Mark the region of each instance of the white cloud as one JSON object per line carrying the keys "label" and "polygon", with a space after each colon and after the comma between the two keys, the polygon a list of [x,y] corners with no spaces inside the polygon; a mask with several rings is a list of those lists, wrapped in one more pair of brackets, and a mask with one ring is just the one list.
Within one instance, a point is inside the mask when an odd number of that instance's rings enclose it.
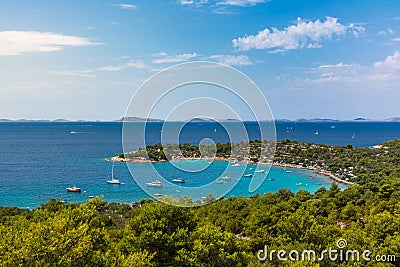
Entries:
{"label": "white cloud", "polygon": [[248,56],[244,55],[235,56],[231,55],[213,55],[209,57],[210,59],[215,60],[221,63],[232,66],[237,66],[252,65],[252,63]]}
{"label": "white cloud", "polygon": [[155,54],[156,59],[155,57],[152,61],[152,62],[157,64],[170,63],[175,63],[184,62],[189,60],[195,57],[197,57],[197,54],[195,53],[188,53],[176,55],[169,55],[165,53],[161,52],[162,53]]}
{"label": "white cloud", "polygon": [[218,0],[217,5],[222,5],[239,6],[243,7],[246,6],[253,6],[261,3],[265,3],[267,1],[263,0],[226,0],[224,1],[219,1]]}
{"label": "white cloud", "polygon": [[190,0],[179,0],[178,3],[178,4],[183,5],[193,5],[194,3],[194,1]]}
{"label": "white cloud", "polygon": [[0,31],[0,55],[20,55],[24,53],[37,52],[48,52],[59,51],[67,47],[76,47],[94,45],[101,45],[102,43],[93,42],[87,38],[75,36],[71,36],[53,33],[49,32],[27,31]]}
{"label": "white cloud", "polygon": [[200,7],[206,5],[208,5],[212,7],[219,6],[234,6],[243,7],[252,6],[263,3],[267,2],[267,0],[225,0],[219,1],[213,0],[215,1],[203,0],[178,0],[177,3],[181,5],[188,6],[193,6]]}
{"label": "white cloud", "polygon": [[400,38],[393,38],[392,41],[399,42],[400,42]]}
{"label": "white cloud", "polygon": [[387,30],[382,30],[378,32],[378,35],[385,35],[383,36],[390,34],[388,35],[394,34],[394,33],[393,29],[389,28],[385,29]]}
{"label": "white cloud", "polygon": [[136,9],[137,7],[137,6],[132,4],[128,4],[124,3],[126,4],[114,4],[114,6],[119,7],[122,9],[129,10]]}
{"label": "white cloud", "polygon": [[387,72],[393,72],[399,70],[400,70],[400,51],[396,51],[392,56],[388,56],[384,61],[379,61],[374,63],[374,67],[379,70],[381,70]]}
{"label": "white cloud", "polygon": [[318,19],[316,21],[306,22],[298,18],[296,25],[292,25],[282,30],[275,28],[271,30],[267,28],[259,32],[255,35],[251,35],[237,38],[232,41],[234,47],[240,50],[261,49],[273,49],[273,52],[282,52],[295,49],[308,48],[318,48],[322,46],[318,43],[324,40],[331,40],[334,35],[338,36],[342,36],[349,32],[356,36],[365,31],[364,27],[351,24],[348,27],[339,23],[337,18],[330,17],[326,17],[326,20],[322,22]]}
{"label": "white cloud", "polygon": [[153,57],[164,57],[168,55],[167,53],[163,52],[160,52],[152,54]]}
{"label": "white cloud", "polygon": [[73,76],[88,77],[95,77],[97,76],[93,74],[93,70],[92,69],[89,69],[85,70],[56,70],[51,72],[54,74],[69,76]]}
{"label": "white cloud", "polygon": [[139,60],[135,61],[136,60],[132,60],[120,65],[110,65],[102,67],[99,68],[100,71],[118,71],[123,69],[130,68],[143,69],[147,67],[143,62],[144,61]]}
{"label": "white cloud", "polygon": [[360,65],[355,64],[351,63],[353,64],[345,64],[341,62],[336,64],[331,65],[327,64],[329,65],[321,65],[317,68],[323,69],[326,68],[324,69],[331,68],[347,68],[359,66]]}
{"label": "white cloud", "polygon": [[[315,68],[309,68],[304,70],[303,77],[292,79],[288,79],[290,87],[305,88],[311,88],[322,89],[327,88],[339,90],[350,90],[353,88],[363,88],[363,90],[378,90],[382,89],[389,90],[396,90],[400,88],[400,51],[396,51],[393,55],[387,56],[384,60],[376,62],[369,66],[364,66],[352,63],[350,64],[341,63],[325,65],[321,65]],[[297,69],[297,75],[300,73]]]}

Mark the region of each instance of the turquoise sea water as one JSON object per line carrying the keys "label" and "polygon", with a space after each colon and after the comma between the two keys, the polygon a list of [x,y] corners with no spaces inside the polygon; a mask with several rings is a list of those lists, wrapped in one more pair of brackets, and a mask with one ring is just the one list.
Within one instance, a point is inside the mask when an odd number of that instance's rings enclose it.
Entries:
{"label": "turquoise sea water", "polygon": [[[106,201],[130,203],[149,196],[136,184],[125,163],[115,163],[115,177],[123,181],[124,185],[112,185],[105,183],[111,173],[111,163],[104,159],[122,153],[121,131],[122,123],[81,122],[83,123],[0,123],[0,206],[14,206],[32,208],[48,201],[51,197],[77,203],[85,202],[89,197],[102,194]],[[400,123],[277,123],[277,139],[292,139],[302,141],[340,145],[352,144],[358,146],[371,146],[400,136]],[[312,171],[295,169],[289,173],[281,168],[273,167],[263,183],[255,192],[248,192],[250,178],[228,181],[218,185],[222,187],[238,183],[227,195],[248,196],[258,193],[274,192],[282,188],[288,188],[295,192],[301,188],[313,192],[322,186],[329,187],[331,181],[325,177],[316,175]],[[206,172],[199,176],[177,170],[167,163],[138,163],[133,166],[133,174],[136,179],[152,180],[157,177],[148,177],[148,169],[154,166],[168,179],[179,177],[185,179],[187,187],[203,185],[213,181],[229,163],[225,162],[214,162]],[[216,124],[206,123],[192,123],[182,130],[180,141],[195,144],[205,137],[210,138],[217,142],[226,142],[230,139]],[[155,123],[148,127],[147,143],[159,143],[161,124]],[[256,125],[249,122],[246,127],[252,140],[259,137]],[[68,193],[64,188],[74,185],[81,187],[83,191],[81,194]],[[169,190],[166,182],[163,188],[151,188],[151,193],[164,193]],[[237,169],[232,169],[231,177],[240,176]],[[204,191],[195,196],[199,198],[213,192]],[[171,194],[178,197],[182,193],[172,190]],[[194,161],[186,164],[199,164]],[[315,130],[320,133],[315,136]],[[133,142],[132,149],[136,148]]]}

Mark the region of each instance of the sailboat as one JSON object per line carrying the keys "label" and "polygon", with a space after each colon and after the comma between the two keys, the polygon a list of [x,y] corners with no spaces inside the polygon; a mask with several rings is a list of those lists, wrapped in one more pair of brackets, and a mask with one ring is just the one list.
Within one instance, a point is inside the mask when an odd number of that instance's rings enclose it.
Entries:
{"label": "sailboat", "polygon": [[116,179],[114,179],[114,163],[113,161],[112,170],[111,179],[106,181],[108,182],[106,183],[113,184],[122,184],[120,180]]}

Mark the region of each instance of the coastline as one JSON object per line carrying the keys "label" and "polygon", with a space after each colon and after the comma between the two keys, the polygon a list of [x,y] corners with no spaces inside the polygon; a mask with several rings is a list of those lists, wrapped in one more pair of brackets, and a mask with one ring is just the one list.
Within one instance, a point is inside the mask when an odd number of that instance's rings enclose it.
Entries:
{"label": "coastline", "polygon": [[[270,166],[275,166],[284,168],[288,168],[303,169],[316,171],[316,172],[325,176],[338,183],[344,184],[350,186],[356,185],[356,183],[346,180],[345,180],[329,171],[325,170],[320,167],[314,167],[312,166],[304,167],[301,165],[286,163],[273,162]],[[105,159],[108,161],[115,162],[138,163],[148,163],[167,162],[167,160],[161,160],[157,161],[151,160],[144,158],[134,158],[128,159],[117,156]],[[185,159],[180,158],[175,160],[203,160],[222,161],[226,161],[228,162],[233,160],[221,157],[209,158],[202,157],[204,158],[188,158],[190,159],[184,158]],[[236,161],[241,162],[248,164],[257,165],[269,165],[269,163],[260,163],[258,164],[248,160]]]}

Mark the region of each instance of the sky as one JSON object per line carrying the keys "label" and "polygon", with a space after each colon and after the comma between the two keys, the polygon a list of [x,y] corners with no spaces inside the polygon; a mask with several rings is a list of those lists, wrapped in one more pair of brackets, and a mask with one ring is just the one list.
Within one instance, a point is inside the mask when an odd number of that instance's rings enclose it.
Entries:
{"label": "sky", "polygon": [[400,1],[363,1],[345,0],[341,1],[289,0],[172,0],[161,1],[137,0],[118,1],[114,0],[99,1],[1,0],[0,8],[0,118],[18,119],[23,118],[30,119],[113,120],[124,116],[131,99],[142,83],[162,69],[181,63],[195,61],[212,61],[232,66],[247,75],[260,89],[268,101],[274,117],[278,119],[317,118],[350,119],[360,117],[380,119],[400,116],[400,5]]}

